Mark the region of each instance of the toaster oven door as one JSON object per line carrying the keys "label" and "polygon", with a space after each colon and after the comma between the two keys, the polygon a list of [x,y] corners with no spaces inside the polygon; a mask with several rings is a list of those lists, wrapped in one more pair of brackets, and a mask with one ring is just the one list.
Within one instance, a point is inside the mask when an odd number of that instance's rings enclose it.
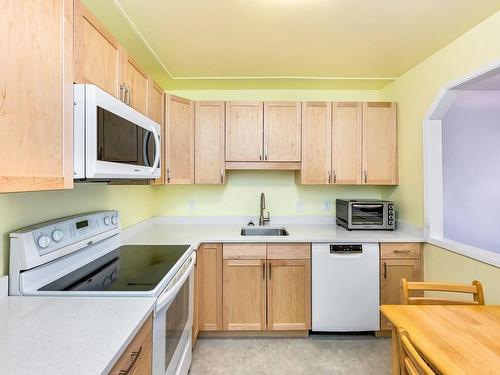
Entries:
{"label": "toaster oven door", "polygon": [[351,206],[350,224],[354,227],[377,228],[384,228],[384,204],[358,204],[354,203]]}

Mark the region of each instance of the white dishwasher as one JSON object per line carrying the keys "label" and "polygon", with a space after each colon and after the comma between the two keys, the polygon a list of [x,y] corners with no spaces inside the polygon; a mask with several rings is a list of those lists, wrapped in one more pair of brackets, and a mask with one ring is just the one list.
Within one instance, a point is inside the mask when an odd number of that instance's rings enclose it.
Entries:
{"label": "white dishwasher", "polygon": [[312,248],[312,331],[337,332],[374,331],[379,330],[379,243],[313,243]]}

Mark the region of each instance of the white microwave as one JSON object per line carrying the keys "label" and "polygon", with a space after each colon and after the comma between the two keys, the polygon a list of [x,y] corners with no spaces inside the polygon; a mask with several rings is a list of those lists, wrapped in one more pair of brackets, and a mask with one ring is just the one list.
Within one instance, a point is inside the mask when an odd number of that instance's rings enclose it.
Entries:
{"label": "white microwave", "polygon": [[160,152],[161,148],[160,131],[160,125],[95,85],[85,84],[74,84],[74,180],[98,181],[152,179],[160,177]]}

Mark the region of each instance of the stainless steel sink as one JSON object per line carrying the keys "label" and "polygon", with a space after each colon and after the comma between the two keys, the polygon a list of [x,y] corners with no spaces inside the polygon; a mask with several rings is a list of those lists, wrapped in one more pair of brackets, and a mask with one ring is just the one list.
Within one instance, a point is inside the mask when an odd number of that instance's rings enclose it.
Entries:
{"label": "stainless steel sink", "polygon": [[288,231],[284,228],[283,227],[277,228],[255,227],[246,227],[241,229],[241,235],[244,236],[287,236],[289,235]]}

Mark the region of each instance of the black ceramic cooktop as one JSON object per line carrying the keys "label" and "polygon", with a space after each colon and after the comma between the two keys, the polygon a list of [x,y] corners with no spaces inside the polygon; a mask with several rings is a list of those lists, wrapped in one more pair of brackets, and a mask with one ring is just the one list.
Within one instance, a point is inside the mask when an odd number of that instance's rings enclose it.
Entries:
{"label": "black ceramic cooktop", "polygon": [[39,289],[41,291],[139,291],[149,291],[155,288],[188,249],[190,245],[124,245],[86,265]]}

